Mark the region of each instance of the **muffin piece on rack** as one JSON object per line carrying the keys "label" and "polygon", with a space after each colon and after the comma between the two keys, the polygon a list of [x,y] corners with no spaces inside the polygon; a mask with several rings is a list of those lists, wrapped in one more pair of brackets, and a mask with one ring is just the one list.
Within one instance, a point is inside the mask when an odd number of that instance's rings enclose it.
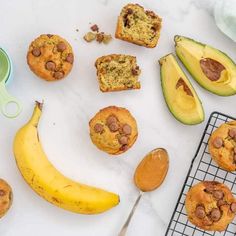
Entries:
{"label": "muffin piece on rack", "polygon": [[228,224],[232,222],[235,216],[236,210],[236,201],[231,192],[229,188],[225,185],[221,183],[214,181],[203,181],[191,187],[191,188],[187,194],[185,204],[188,217],[191,223],[202,229],[212,231],[222,231],[227,228]]}
{"label": "muffin piece on rack", "polygon": [[223,124],[213,132],[210,138],[208,143],[209,147],[209,151],[213,160],[223,169],[227,170],[228,171],[235,171],[236,169],[236,121],[233,121]]}

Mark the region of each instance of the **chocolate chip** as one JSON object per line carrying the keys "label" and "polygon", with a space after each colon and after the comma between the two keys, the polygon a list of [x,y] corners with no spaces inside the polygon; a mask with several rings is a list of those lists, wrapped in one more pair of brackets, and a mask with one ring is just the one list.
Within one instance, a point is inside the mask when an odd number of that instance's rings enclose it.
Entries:
{"label": "chocolate chip", "polygon": [[122,132],[127,135],[130,135],[132,131],[132,129],[130,125],[126,124],[124,124],[122,128]]}
{"label": "chocolate chip", "polygon": [[41,54],[40,48],[35,48],[32,50],[32,54],[36,57],[39,57]]}
{"label": "chocolate chip", "polygon": [[97,123],[96,125],[95,123],[94,130],[97,134],[98,133],[102,133],[104,129],[102,124]]}
{"label": "chocolate chip", "polygon": [[156,18],[156,14],[152,11],[148,11],[147,9],[146,14],[150,16],[152,17],[150,18]]}
{"label": "chocolate chip", "polygon": [[139,73],[139,67],[137,65],[136,67],[131,69],[132,75],[138,75]]}
{"label": "chocolate chip", "polygon": [[204,191],[207,193],[208,193],[212,194],[214,190],[215,189],[213,184],[209,183],[205,185],[206,187]]}
{"label": "chocolate chip", "polygon": [[200,64],[202,71],[205,75],[210,81],[216,81],[220,79],[221,73],[225,68],[222,64],[215,60],[210,58],[205,58],[200,60]]}
{"label": "chocolate chip", "polygon": [[128,17],[130,14],[133,14],[133,10],[128,8],[127,11],[127,13],[123,15],[123,21],[124,27],[130,28],[130,21]]}
{"label": "chocolate chip", "polygon": [[224,205],[227,205],[227,202],[221,199],[217,201],[217,206],[220,207]]}
{"label": "chocolate chip", "polygon": [[216,181],[203,181],[203,183],[206,189],[203,191],[212,193],[215,189],[216,187],[220,185],[220,183]]}
{"label": "chocolate chip", "polygon": [[119,139],[119,143],[122,145],[124,145],[128,143],[128,138],[125,136],[121,136]]}
{"label": "chocolate chip", "polygon": [[222,138],[218,137],[216,137],[213,141],[213,146],[218,149],[222,147],[223,146],[223,142]]}
{"label": "chocolate chip", "polygon": [[124,151],[128,150],[129,146],[128,145],[124,145],[120,147],[121,152],[122,151]]}
{"label": "chocolate chip", "polygon": [[236,202],[232,202],[234,203],[231,203],[230,208],[230,210],[234,213],[236,213]]}
{"label": "chocolate chip", "polygon": [[62,51],[66,50],[66,48],[67,48],[65,43],[63,42],[59,42],[57,45],[57,50],[60,52],[64,52]]}
{"label": "chocolate chip", "polygon": [[0,196],[3,196],[7,193],[5,191],[1,189],[0,192]]}
{"label": "chocolate chip", "polygon": [[52,71],[54,71],[56,67],[56,65],[53,61],[49,61],[47,62],[46,62],[45,66],[47,70]]}
{"label": "chocolate chip", "polygon": [[74,58],[74,57],[73,53],[69,53],[66,58],[66,61],[71,64],[73,64]]}
{"label": "chocolate chip", "polygon": [[130,22],[128,18],[127,19],[127,15],[123,17],[124,27],[125,27],[129,28],[130,26]]}
{"label": "chocolate chip", "polygon": [[218,222],[221,217],[221,213],[219,209],[217,208],[215,208],[211,210],[210,214],[210,218],[214,221],[216,222],[217,220]]}
{"label": "chocolate chip", "polygon": [[50,38],[54,36],[51,34],[47,34],[48,38]]}
{"label": "chocolate chip", "polygon": [[195,214],[197,218],[202,219],[206,216],[205,210],[203,206],[197,206],[195,212]]}
{"label": "chocolate chip", "polygon": [[223,191],[217,190],[216,191],[212,191],[214,192],[212,193],[214,198],[216,198],[218,200],[222,199],[224,196],[224,195]]}
{"label": "chocolate chip", "polygon": [[64,73],[60,71],[58,71],[54,73],[54,78],[58,79],[62,79],[64,77]]}
{"label": "chocolate chip", "polygon": [[130,8],[127,9],[127,14],[132,14],[133,12],[134,11]]}
{"label": "chocolate chip", "polygon": [[228,133],[231,138],[234,138],[236,135],[236,128],[231,128],[230,130],[229,128],[229,133]]}
{"label": "chocolate chip", "polygon": [[234,152],[236,155],[236,147],[234,147]]}
{"label": "chocolate chip", "polygon": [[116,132],[119,128],[119,126],[117,122],[112,122],[114,123],[109,124],[109,128],[111,132]]}
{"label": "chocolate chip", "polygon": [[109,125],[112,123],[117,122],[118,121],[116,116],[112,115],[110,115],[106,120],[106,124]]}
{"label": "chocolate chip", "polygon": [[96,41],[100,43],[103,42],[104,36],[104,32],[100,32],[102,33],[98,33],[96,36]]}
{"label": "chocolate chip", "polygon": [[94,25],[90,27],[91,30],[97,32],[99,31],[99,29],[97,25],[98,24],[94,24]]}
{"label": "chocolate chip", "polygon": [[157,31],[160,29],[160,24],[156,23],[155,22],[151,28],[152,30],[156,32]]}

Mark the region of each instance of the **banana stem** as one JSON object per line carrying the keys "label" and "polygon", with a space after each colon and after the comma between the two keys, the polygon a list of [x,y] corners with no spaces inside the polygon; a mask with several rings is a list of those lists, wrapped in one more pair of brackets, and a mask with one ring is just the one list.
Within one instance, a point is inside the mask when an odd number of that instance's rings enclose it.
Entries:
{"label": "banana stem", "polygon": [[32,125],[36,127],[37,127],[38,124],[41,116],[43,105],[43,101],[41,104],[40,102],[36,101],[34,110],[31,118],[29,122]]}

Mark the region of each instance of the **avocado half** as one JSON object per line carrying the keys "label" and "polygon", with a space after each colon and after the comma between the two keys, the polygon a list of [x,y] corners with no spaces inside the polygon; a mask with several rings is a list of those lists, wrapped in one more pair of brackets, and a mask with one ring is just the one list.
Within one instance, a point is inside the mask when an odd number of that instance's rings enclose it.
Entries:
{"label": "avocado half", "polygon": [[201,123],[204,119],[204,111],[200,100],[199,99],[197,94],[192,86],[190,82],[180,67],[173,54],[168,54],[159,60],[161,76],[161,82],[163,94],[168,107],[170,111],[174,116],[178,120],[183,123],[188,125],[192,125]]}
{"label": "avocado half", "polygon": [[224,53],[208,45],[206,45],[189,38],[177,35],[174,39],[175,43],[176,54],[182,62],[192,76],[202,87],[215,94],[221,96],[230,96],[236,94],[236,65],[231,58],[230,58]]}

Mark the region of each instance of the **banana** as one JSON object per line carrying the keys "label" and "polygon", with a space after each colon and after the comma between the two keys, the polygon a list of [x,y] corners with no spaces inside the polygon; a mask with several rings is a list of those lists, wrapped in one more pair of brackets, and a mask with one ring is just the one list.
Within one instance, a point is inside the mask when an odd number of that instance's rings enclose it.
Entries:
{"label": "banana", "polygon": [[104,190],[78,183],[62,175],[49,161],[43,149],[39,139],[37,127],[41,116],[43,103],[36,102],[33,114],[31,118],[16,134],[14,141],[14,153],[17,165],[24,179],[34,191],[46,200],[59,207],[72,212],[84,214],[95,214],[103,212],[119,204],[119,197],[118,195]]}

